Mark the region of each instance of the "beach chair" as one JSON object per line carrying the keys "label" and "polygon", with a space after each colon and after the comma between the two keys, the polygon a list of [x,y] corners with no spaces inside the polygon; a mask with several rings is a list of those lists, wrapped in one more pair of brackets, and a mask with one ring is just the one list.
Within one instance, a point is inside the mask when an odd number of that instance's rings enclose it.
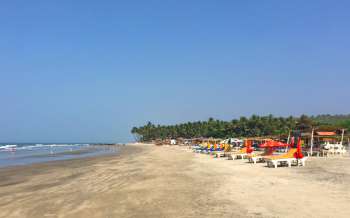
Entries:
{"label": "beach chair", "polygon": [[307,159],[307,157],[304,157],[300,159],[295,158],[294,155],[297,151],[298,150],[294,148],[292,149],[291,149],[286,153],[285,154],[272,156],[264,159],[267,163],[268,168],[269,167],[272,166],[275,168],[277,168],[278,164],[287,164],[289,168],[290,167],[295,163],[298,165],[301,164],[301,166],[305,166],[305,163]]}
{"label": "beach chair", "polygon": [[234,160],[239,158],[243,159],[248,155],[247,150],[247,148],[245,147],[243,148],[238,151],[227,152],[227,155],[228,157],[233,159]]}
{"label": "beach chair", "polygon": [[258,162],[263,162],[265,161],[264,158],[268,158],[273,156],[269,150],[267,150],[262,153],[255,153],[249,154],[248,153],[247,158],[250,163],[252,163],[256,164]]}
{"label": "beach chair", "polygon": [[223,150],[219,151],[217,151],[213,152],[214,157],[218,158],[225,157],[225,151]]}
{"label": "beach chair", "polygon": [[221,151],[220,147],[216,144],[214,144],[209,146],[208,147],[208,151],[207,149],[208,152],[206,154],[214,155],[215,157],[216,152],[217,152]]}
{"label": "beach chair", "polygon": [[195,146],[193,150],[193,152],[198,153],[208,153],[208,149],[206,144],[200,144],[196,146]]}
{"label": "beach chair", "polygon": [[341,144],[336,144],[334,147],[334,154],[344,155],[346,152],[345,146],[344,146]]}
{"label": "beach chair", "polygon": [[223,144],[225,145],[220,145],[220,149],[214,152],[213,153],[214,157],[218,158],[225,157],[227,153],[230,149],[231,148],[229,144]]}
{"label": "beach chair", "polygon": [[344,155],[346,152],[346,151],[345,147],[341,144],[332,144],[328,143],[324,145],[323,146],[322,151],[322,155],[327,157],[331,154],[332,155],[336,155],[336,154],[340,155]]}
{"label": "beach chair", "polygon": [[199,144],[199,146],[193,151],[197,153],[208,154],[210,153],[210,144],[205,143],[203,144]]}
{"label": "beach chair", "polygon": [[250,153],[243,152],[239,152],[241,153],[236,154],[236,159],[246,159],[249,154]]}

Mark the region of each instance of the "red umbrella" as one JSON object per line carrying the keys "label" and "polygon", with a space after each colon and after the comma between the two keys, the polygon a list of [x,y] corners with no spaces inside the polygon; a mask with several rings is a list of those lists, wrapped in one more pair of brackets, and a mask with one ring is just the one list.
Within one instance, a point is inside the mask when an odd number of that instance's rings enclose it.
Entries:
{"label": "red umbrella", "polygon": [[269,141],[268,141],[264,143],[259,145],[259,147],[264,148],[270,148],[283,147],[287,147],[290,145],[288,144],[277,141],[271,140]]}
{"label": "red umbrella", "polygon": [[290,144],[283,143],[278,141],[270,140],[264,143],[259,145],[259,147],[268,149],[268,154],[272,154],[273,153],[273,149],[275,148],[282,147],[288,147],[289,145]]}
{"label": "red umbrella", "polygon": [[252,141],[250,140],[245,140],[246,152],[247,153],[249,154],[253,152],[252,143]]}
{"label": "red umbrella", "polygon": [[298,138],[297,150],[295,154],[294,153],[295,158],[299,159],[303,158],[303,155],[301,149],[301,137]]}

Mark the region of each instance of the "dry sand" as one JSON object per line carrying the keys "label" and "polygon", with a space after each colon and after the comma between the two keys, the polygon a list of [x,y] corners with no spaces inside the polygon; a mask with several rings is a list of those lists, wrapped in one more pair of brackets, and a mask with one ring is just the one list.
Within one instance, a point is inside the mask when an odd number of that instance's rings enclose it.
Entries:
{"label": "dry sand", "polygon": [[64,161],[53,162],[22,167],[16,167],[0,169],[0,217],[141,217],[275,217],[349,217],[350,211],[350,160],[349,156],[341,158],[313,158],[307,162],[307,167],[281,168],[266,168],[264,164],[251,165],[244,160],[235,160],[215,159],[207,155],[188,152],[179,147],[159,147],[147,145],[130,145],[125,147],[119,155]]}

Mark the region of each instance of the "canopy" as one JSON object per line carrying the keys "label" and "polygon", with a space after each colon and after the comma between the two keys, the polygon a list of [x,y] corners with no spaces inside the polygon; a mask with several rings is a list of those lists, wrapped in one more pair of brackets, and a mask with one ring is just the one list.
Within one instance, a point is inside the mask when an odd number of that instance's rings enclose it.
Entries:
{"label": "canopy", "polygon": [[337,134],[334,132],[316,132],[317,135],[322,136],[333,136]]}

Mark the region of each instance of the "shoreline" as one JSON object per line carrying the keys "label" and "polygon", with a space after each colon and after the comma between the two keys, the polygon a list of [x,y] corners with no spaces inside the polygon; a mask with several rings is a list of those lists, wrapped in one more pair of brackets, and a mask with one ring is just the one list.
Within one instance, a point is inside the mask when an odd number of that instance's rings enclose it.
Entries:
{"label": "shoreline", "polygon": [[[119,156],[124,154],[126,151],[131,150],[128,146],[133,144],[127,144],[124,146],[123,144],[122,146],[118,145],[107,145],[110,146],[118,146],[118,151],[114,153],[106,153],[98,154],[94,156],[77,156],[67,159],[56,160],[52,160],[41,162],[37,162],[33,163],[16,165],[12,165],[0,167],[0,176],[3,171],[20,170],[24,170],[37,167],[52,167],[64,165],[65,166],[80,164],[82,161],[90,163],[108,160],[111,158]],[[54,155],[66,154],[70,154],[71,152],[64,152],[55,154]],[[78,153],[84,153],[87,151],[73,151],[73,152]],[[135,152],[137,152],[137,150],[131,149]],[[1,185],[1,179],[0,181],[0,187]],[[102,145],[98,145],[96,146],[100,146]],[[45,156],[47,155],[42,155]]]}
{"label": "shoreline", "polygon": [[350,211],[347,207],[350,197],[350,169],[343,166],[350,164],[350,157],[323,159],[312,158],[305,167],[299,167],[271,169],[262,164],[253,165],[240,160],[214,159],[207,155],[193,153],[180,146],[160,146],[137,144],[133,144],[122,147],[120,152],[112,155],[49,162],[23,166],[0,169],[0,217],[141,217],[248,217],[293,217],[298,210],[298,217],[347,217]]}
{"label": "shoreline", "polygon": [[[84,158],[91,158],[100,156],[113,155],[121,150],[121,148],[125,146],[125,144],[92,144],[88,147],[79,149],[80,150],[74,150],[56,151],[52,153],[40,153],[19,157],[17,163],[9,158],[12,162],[8,163],[4,162],[3,165],[0,165],[0,169],[3,169],[11,167],[29,166],[35,164],[47,163],[52,162],[58,162],[68,160],[72,160]],[[9,154],[12,154],[12,152],[8,151]],[[102,146],[104,148],[101,150]]]}

